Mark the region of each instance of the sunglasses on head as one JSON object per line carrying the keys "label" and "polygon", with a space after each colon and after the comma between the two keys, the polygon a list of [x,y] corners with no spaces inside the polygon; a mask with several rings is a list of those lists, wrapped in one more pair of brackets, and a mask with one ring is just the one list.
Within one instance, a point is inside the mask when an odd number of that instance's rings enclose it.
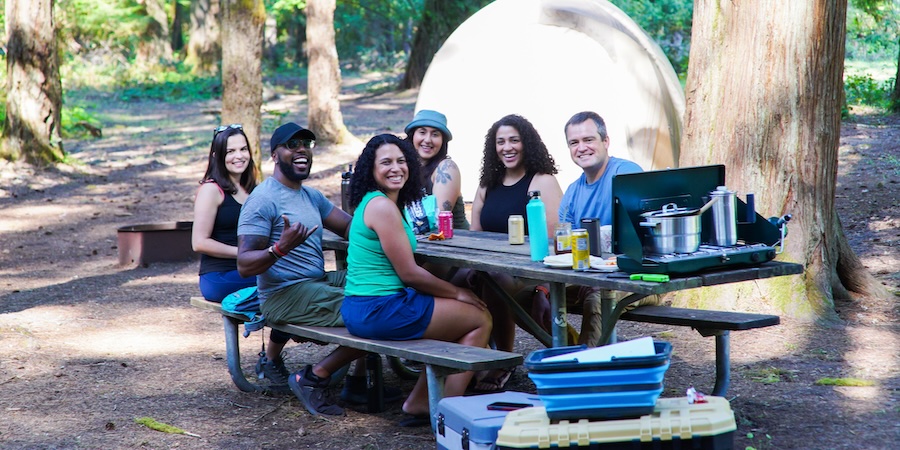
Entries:
{"label": "sunglasses on head", "polygon": [[214,129],[214,138],[220,133],[228,129],[231,129],[242,130],[242,124],[234,123],[236,124],[225,125],[219,126]]}
{"label": "sunglasses on head", "polygon": [[313,149],[315,146],[315,141],[310,139],[298,139],[294,138],[287,141],[284,145],[287,149],[291,150],[295,150],[301,148]]}

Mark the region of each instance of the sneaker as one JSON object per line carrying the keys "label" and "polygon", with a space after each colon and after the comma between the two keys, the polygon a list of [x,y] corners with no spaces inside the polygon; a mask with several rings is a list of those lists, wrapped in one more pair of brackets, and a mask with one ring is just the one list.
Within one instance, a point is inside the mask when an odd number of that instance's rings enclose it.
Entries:
{"label": "sneaker", "polygon": [[[345,383],[340,395],[340,399],[348,403],[360,405],[368,403],[368,395],[365,376],[355,376],[347,375],[345,378]],[[391,403],[400,400],[402,396],[402,391],[394,387],[382,385],[382,394],[384,403]]]}
{"label": "sneaker", "polygon": [[257,364],[257,370],[258,376],[269,380],[269,389],[279,392],[288,392],[290,389],[288,385],[288,379],[290,375],[284,364],[283,360],[275,361],[268,360],[265,356],[261,356]]}
{"label": "sneaker", "polygon": [[311,365],[307,365],[303,370],[291,375],[288,379],[288,384],[291,390],[311,414],[316,415],[322,414],[339,416],[344,414],[344,410],[333,401],[328,390],[329,382],[331,377],[323,378],[319,378],[313,374]]}

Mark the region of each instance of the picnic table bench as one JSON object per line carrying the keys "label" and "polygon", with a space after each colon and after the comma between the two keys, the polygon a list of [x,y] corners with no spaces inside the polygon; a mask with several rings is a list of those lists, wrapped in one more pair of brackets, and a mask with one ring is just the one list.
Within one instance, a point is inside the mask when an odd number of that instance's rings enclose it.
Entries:
{"label": "picnic table bench", "polygon": [[716,359],[715,368],[715,384],[712,392],[713,396],[724,396],[730,384],[730,331],[746,330],[776,325],[780,324],[780,318],[776,315],[679,308],[664,306],[641,306],[621,314],[620,319],[638,322],[680,326],[688,326],[696,330],[704,337],[715,336],[716,349],[715,354]]}
{"label": "picnic table bench", "polygon": [[[317,327],[286,324],[278,325],[266,323],[268,327],[314,341],[350,347],[377,354],[407,359],[425,364],[432,421],[433,426],[436,406],[443,396],[445,379],[447,375],[460,372],[499,369],[517,366],[523,363],[522,354],[475,347],[449,342],[427,339],[400,341],[374,340],[357,337],[349,333],[345,327]],[[249,382],[246,378],[241,367],[238,325],[247,320],[245,316],[230,313],[222,310],[221,304],[208,301],[201,297],[190,297],[190,304],[195,307],[220,314],[223,319],[228,370],[235,385],[243,392],[259,392],[265,390],[262,386]]]}

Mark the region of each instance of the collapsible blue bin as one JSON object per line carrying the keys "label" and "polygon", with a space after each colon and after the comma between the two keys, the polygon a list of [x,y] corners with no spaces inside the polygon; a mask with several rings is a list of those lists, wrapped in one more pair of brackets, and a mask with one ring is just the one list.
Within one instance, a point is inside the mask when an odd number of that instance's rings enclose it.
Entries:
{"label": "collapsible blue bin", "polygon": [[671,346],[668,342],[654,342],[655,356],[613,358],[607,362],[592,362],[580,363],[576,360],[566,361],[542,362],[544,358],[585,350],[586,345],[552,348],[534,351],[527,358],[524,363],[551,420],[594,419],[617,419],[641,416],[652,413],[657,400],[662,393],[664,376],[670,364]]}

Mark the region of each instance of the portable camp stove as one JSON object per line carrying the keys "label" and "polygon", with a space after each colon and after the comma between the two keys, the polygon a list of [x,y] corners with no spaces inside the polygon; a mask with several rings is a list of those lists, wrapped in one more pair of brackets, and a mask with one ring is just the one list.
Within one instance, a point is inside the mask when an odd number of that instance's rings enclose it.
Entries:
{"label": "portable camp stove", "polygon": [[707,215],[701,216],[701,245],[696,252],[662,254],[654,253],[646,230],[640,224],[643,213],[660,209],[664,205],[675,202],[679,207],[698,208],[709,200],[709,194],[719,186],[725,186],[725,167],[721,165],[674,169],[619,175],[613,179],[613,238],[614,252],[618,254],[617,263],[620,269],[629,273],[685,274],[720,268],[757,265],[774,259],[778,251],[775,246],[782,246],[786,232],[786,223],[790,216],[766,220],[755,212],[752,194],[748,194],[747,202],[737,199],[738,221],[737,225],[738,243],[733,246],[722,246],[710,245],[711,218]]}

